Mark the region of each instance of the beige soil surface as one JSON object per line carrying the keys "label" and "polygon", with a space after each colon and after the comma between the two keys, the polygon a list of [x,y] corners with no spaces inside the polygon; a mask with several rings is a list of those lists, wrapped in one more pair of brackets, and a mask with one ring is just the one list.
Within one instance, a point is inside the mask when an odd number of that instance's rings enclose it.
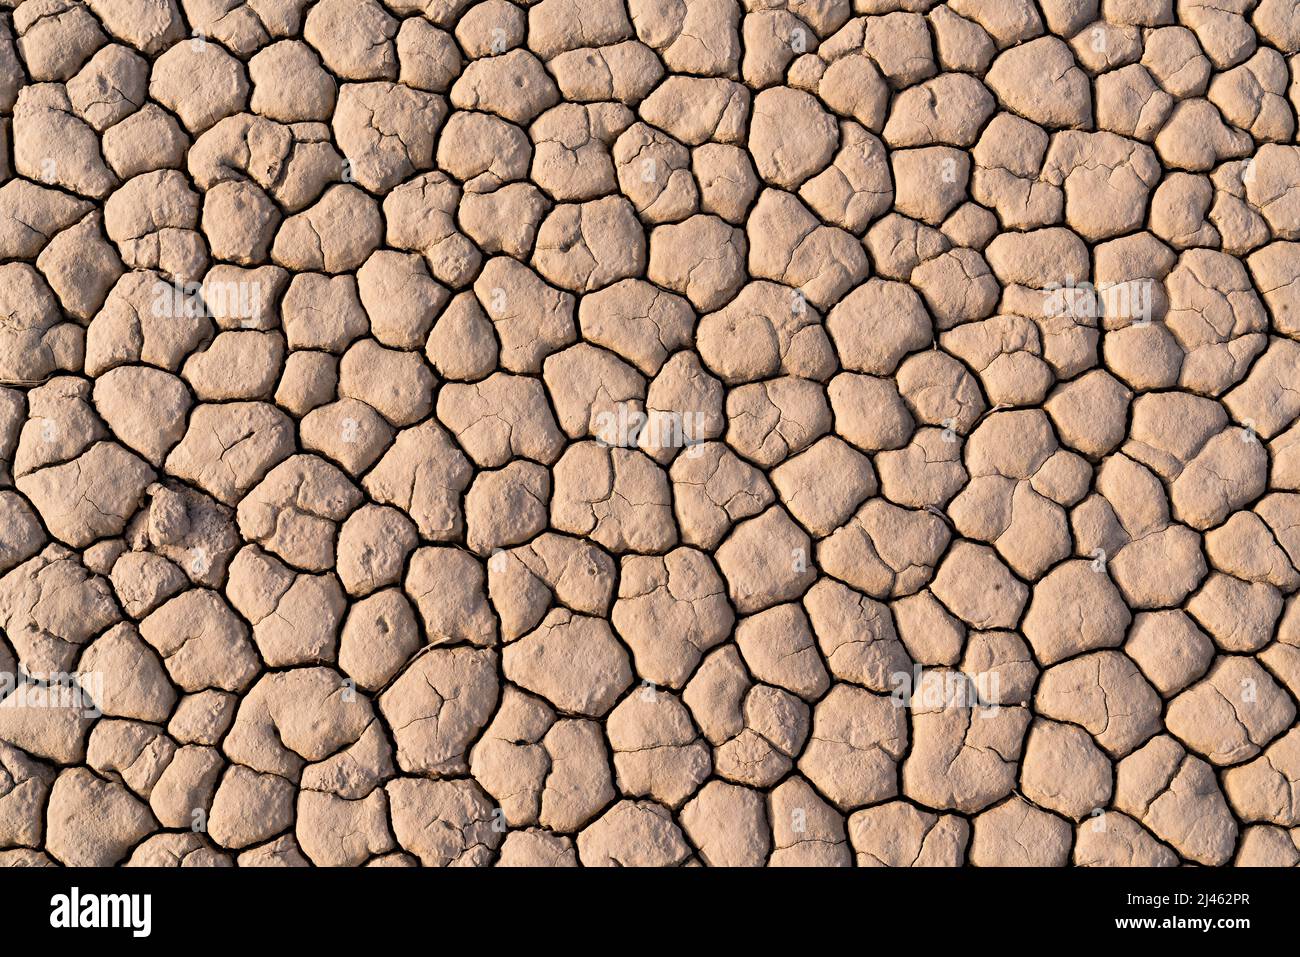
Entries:
{"label": "beige soil surface", "polygon": [[962,865],[1297,865],[1300,849],[1300,2],[1272,0],[0,0],[0,864],[243,866]]}

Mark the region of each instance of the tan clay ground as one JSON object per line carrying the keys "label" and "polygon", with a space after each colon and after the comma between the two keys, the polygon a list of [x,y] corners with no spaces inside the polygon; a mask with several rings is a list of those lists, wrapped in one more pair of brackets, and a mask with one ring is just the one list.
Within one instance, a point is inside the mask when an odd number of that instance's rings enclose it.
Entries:
{"label": "tan clay ground", "polygon": [[1296,864],[1300,855],[1300,255],[1300,5],[1290,0],[461,0],[0,0],[0,673],[0,863],[117,865],[1051,865]]}

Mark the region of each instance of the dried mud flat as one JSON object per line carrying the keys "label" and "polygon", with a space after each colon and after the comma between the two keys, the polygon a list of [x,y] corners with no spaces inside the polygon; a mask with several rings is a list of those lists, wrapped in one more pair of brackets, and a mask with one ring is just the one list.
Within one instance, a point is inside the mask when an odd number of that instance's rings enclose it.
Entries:
{"label": "dried mud flat", "polygon": [[0,3],[0,621],[0,863],[11,865],[1293,865],[1300,855],[1300,147],[1300,5],[1294,0],[581,0],[5,0]]}

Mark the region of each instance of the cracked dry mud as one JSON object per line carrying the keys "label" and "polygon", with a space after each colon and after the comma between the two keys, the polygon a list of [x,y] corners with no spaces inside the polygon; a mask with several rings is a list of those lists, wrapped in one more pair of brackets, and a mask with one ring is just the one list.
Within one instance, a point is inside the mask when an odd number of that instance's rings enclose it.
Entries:
{"label": "cracked dry mud", "polygon": [[0,863],[16,865],[1291,865],[1300,861],[1300,723],[1300,7],[1295,0],[205,0],[0,0],[0,737]]}

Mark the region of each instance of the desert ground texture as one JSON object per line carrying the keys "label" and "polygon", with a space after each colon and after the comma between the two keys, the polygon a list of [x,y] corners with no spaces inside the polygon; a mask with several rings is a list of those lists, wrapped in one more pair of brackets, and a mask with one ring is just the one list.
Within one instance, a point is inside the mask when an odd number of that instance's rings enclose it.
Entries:
{"label": "desert ground texture", "polygon": [[1008,866],[1296,865],[1300,851],[1300,1],[1261,0],[0,0],[0,864],[26,866]]}

